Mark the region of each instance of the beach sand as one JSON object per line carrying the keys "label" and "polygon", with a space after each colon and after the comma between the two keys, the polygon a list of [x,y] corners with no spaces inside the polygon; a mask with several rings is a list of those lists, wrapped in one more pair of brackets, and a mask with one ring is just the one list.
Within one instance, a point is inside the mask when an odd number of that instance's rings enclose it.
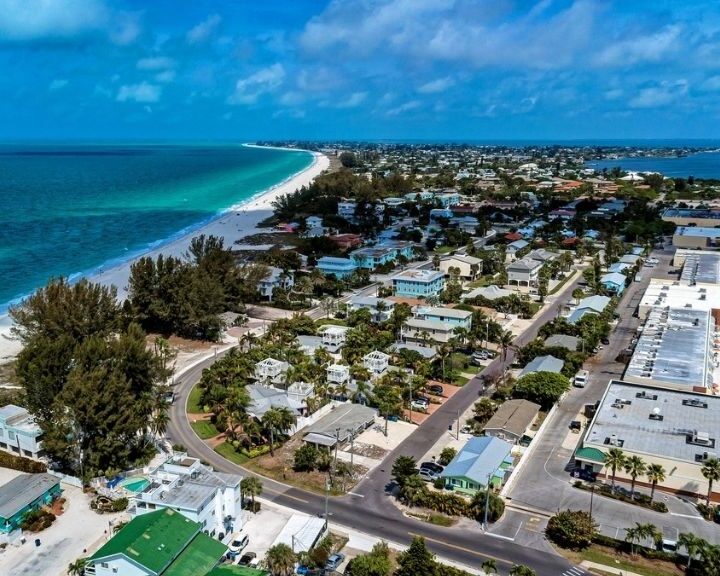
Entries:
{"label": "beach sand", "polygon": [[[236,241],[246,236],[268,230],[257,228],[259,223],[272,215],[272,203],[276,198],[294,191],[311,183],[313,179],[329,167],[330,162],[327,156],[314,152],[314,161],[308,168],[283,182],[230,209],[211,222],[181,237],[141,255],[155,258],[159,255],[182,257],[186,253],[192,238],[201,234],[223,237],[226,247],[232,247]],[[126,298],[130,267],[135,259],[108,269],[100,271],[88,277],[91,281],[117,287],[118,296],[122,301]],[[18,342],[7,339],[12,325],[7,315],[1,315],[0,320],[0,363],[10,360],[19,353],[21,347]]]}

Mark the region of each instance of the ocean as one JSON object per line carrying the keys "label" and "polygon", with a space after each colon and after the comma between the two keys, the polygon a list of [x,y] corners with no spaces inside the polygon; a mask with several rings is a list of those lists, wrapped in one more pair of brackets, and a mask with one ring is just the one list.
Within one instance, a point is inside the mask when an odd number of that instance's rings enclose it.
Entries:
{"label": "ocean", "polygon": [[658,157],[622,158],[614,160],[606,160],[590,161],[585,164],[588,167],[600,170],[604,168],[611,169],[615,166],[627,171],[648,172],[658,172],[668,177],[679,177],[686,178],[691,175],[696,178],[715,179],[720,179],[720,152],[703,152],[682,157]]}
{"label": "ocean", "polygon": [[306,169],[313,162],[311,153],[234,145],[76,145],[7,145],[0,145],[0,311],[5,310],[8,304],[30,293],[54,277],[75,277],[127,260],[206,223],[228,209]]}

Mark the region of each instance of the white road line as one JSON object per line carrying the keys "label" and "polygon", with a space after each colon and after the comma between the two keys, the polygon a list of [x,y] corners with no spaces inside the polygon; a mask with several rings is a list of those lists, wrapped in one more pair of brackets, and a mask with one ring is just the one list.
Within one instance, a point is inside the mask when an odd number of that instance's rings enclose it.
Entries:
{"label": "white road line", "polygon": [[348,494],[354,496],[362,498],[366,497],[364,495],[353,492],[348,492]]}
{"label": "white road line", "polygon": [[689,514],[676,513],[670,512],[670,515],[673,516],[700,520],[703,519],[701,516]]}
{"label": "white road line", "polygon": [[515,538],[502,535],[496,534],[490,532],[486,532],[485,534],[492,537],[509,541],[511,541],[511,542],[515,540]]}

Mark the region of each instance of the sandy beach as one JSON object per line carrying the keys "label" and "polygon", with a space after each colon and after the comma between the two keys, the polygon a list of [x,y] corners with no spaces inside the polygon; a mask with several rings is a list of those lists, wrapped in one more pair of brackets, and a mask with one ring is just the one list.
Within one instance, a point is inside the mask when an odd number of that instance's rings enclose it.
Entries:
{"label": "sandy beach", "polygon": [[[139,256],[149,256],[154,258],[161,254],[181,257],[186,253],[192,238],[200,234],[213,235],[224,238],[226,247],[231,247],[238,239],[266,230],[257,227],[260,222],[272,215],[272,203],[276,198],[292,192],[311,183],[313,179],[329,167],[329,159],[325,155],[313,152],[313,162],[308,168],[285,181],[231,208],[212,221],[181,237],[160,246]],[[107,285],[116,285],[119,299],[126,298],[130,267],[137,258],[88,276],[90,280]],[[12,323],[7,315],[1,315],[0,320],[0,363],[12,359],[21,349],[18,342],[7,339]]]}

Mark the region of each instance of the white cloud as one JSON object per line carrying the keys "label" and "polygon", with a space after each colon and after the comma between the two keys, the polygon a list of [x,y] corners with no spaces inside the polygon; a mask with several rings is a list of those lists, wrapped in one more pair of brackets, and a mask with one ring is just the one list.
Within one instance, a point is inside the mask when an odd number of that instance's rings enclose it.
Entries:
{"label": "white cloud", "polygon": [[206,19],[192,28],[186,35],[187,42],[190,44],[198,44],[204,42],[213,34],[220,24],[222,20],[218,14],[212,14]]}
{"label": "white cloud", "polygon": [[455,82],[451,77],[445,77],[431,81],[420,86],[417,90],[419,93],[428,94],[433,94],[440,93],[445,91],[450,87],[454,86]]}
{"label": "white cloud", "polygon": [[420,107],[421,105],[420,101],[416,100],[412,100],[404,103],[398,106],[387,111],[387,116],[395,116],[400,115],[406,112],[414,110]]}
{"label": "white cloud", "polygon": [[156,57],[148,57],[138,60],[136,65],[137,69],[142,70],[153,71],[170,69],[176,67],[176,62],[171,58],[158,56]]}
{"label": "white cloud", "polygon": [[646,62],[659,62],[666,58],[671,52],[677,48],[683,29],[677,25],[670,25],[652,34],[635,37],[612,44],[600,52],[595,60],[596,64],[603,66],[630,66]]}
{"label": "white cloud", "polygon": [[628,104],[632,108],[653,108],[664,107],[673,104],[688,93],[688,83],[684,79],[672,82],[666,81],[662,82],[657,85],[641,89],[635,97],[630,100]]}
{"label": "white cloud", "polygon": [[720,75],[716,75],[706,79],[701,85],[700,87],[703,91],[712,92],[720,91]]}
{"label": "white cloud", "polygon": [[55,40],[72,39],[85,34],[98,32],[107,24],[109,11],[101,0],[1,0],[0,5],[0,42],[19,42],[41,40]]}
{"label": "white cloud", "polygon": [[133,101],[141,103],[153,103],[159,101],[162,91],[162,87],[145,82],[138,83],[140,84],[126,85],[121,86],[115,99],[120,102]]}
{"label": "white cloud", "polygon": [[610,100],[617,100],[621,98],[624,94],[623,90],[619,88],[615,88],[604,91],[604,95],[605,99]]}
{"label": "white cloud", "polygon": [[51,91],[56,91],[60,90],[64,88],[68,85],[69,81],[65,79],[54,79],[50,84],[48,88],[50,92]]}
{"label": "white cloud", "polygon": [[354,108],[358,106],[364,102],[367,96],[367,92],[355,92],[345,99],[335,104],[335,107],[340,108]]}
{"label": "white cloud", "polygon": [[171,82],[175,79],[176,73],[174,70],[165,70],[158,73],[154,76],[155,81],[163,83],[167,83]]}
{"label": "white cloud", "polygon": [[256,102],[261,95],[274,91],[282,85],[285,77],[285,70],[281,64],[277,63],[253,74],[243,79],[237,81],[234,93],[229,97],[228,102],[232,104],[252,104]]}

